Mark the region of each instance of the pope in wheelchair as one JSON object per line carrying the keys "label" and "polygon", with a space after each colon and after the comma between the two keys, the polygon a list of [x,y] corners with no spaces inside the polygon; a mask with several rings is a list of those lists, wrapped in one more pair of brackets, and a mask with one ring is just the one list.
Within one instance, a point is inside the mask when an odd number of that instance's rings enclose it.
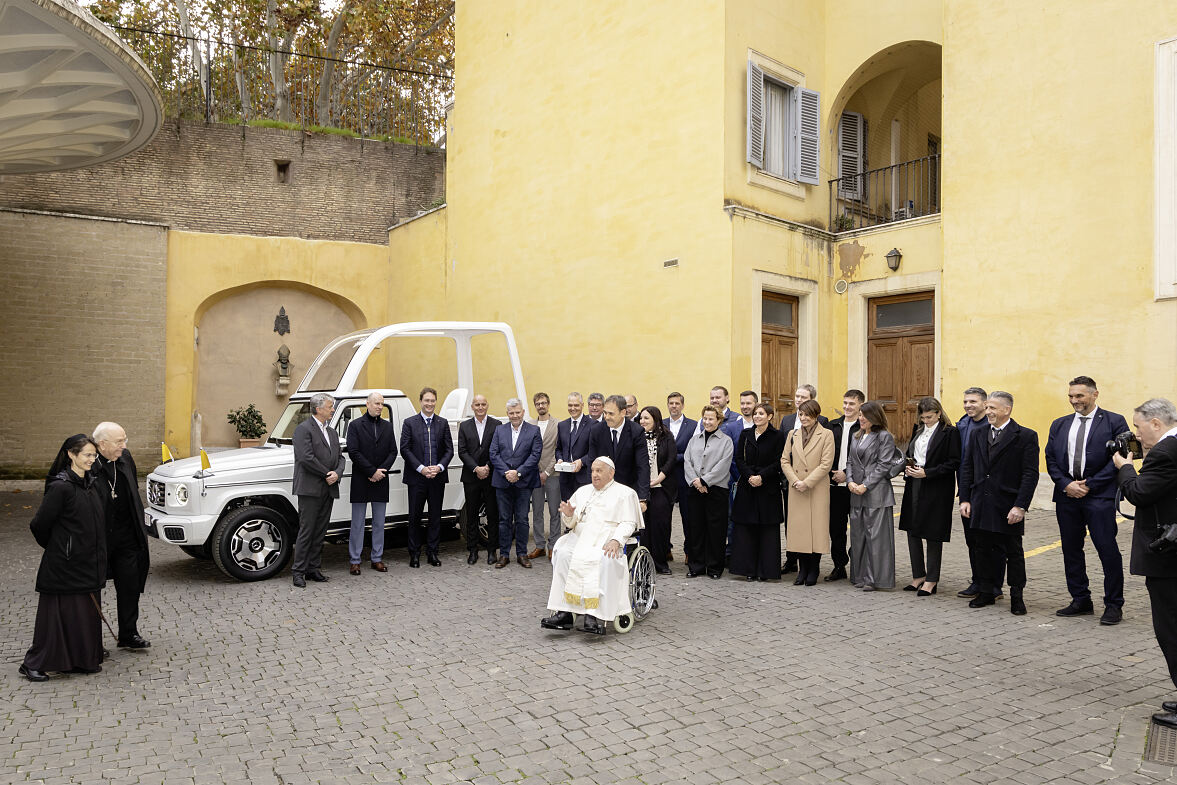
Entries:
{"label": "pope in wheelchair", "polygon": [[654,566],[652,556],[646,548],[637,545],[632,537],[642,526],[642,513],[636,491],[614,481],[615,466],[609,457],[598,457],[591,466],[592,484],[581,487],[560,506],[563,525],[568,531],[559,538],[553,552],[553,577],[547,607],[555,613],[540,620],[544,629],[571,630],[578,615],[584,616],[584,631],[604,636],[607,622],[612,622],[616,632],[627,632],[656,605],[654,598]]}

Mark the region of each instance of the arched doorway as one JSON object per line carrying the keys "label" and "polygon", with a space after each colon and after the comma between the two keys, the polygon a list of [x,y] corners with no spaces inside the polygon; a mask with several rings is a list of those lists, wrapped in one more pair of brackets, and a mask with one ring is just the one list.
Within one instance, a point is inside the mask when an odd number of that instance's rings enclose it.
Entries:
{"label": "arched doorway", "polygon": [[[210,299],[197,314],[196,333],[195,411],[200,414],[200,444],[206,447],[237,446],[237,434],[226,418],[228,411],[254,403],[261,411],[268,426],[272,426],[284,408],[289,396],[321,348],[332,338],[365,326],[355,306],[325,291],[311,287],[278,282],[263,282],[222,292]],[[291,387],[284,395],[276,392],[277,370],[274,365],[279,347],[284,344],[290,349]],[[275,332],[275,320],[284,308],[290,331]]]}

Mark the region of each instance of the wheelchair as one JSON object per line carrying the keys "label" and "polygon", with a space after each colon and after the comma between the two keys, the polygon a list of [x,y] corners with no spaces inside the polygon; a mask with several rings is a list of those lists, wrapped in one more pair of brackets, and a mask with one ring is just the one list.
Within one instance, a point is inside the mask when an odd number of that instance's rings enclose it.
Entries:
{"label": "wheelchair", "polygon": [[[629,594],[632,612],[617,616],[612,622],[614,633],[625,634],[632,630],[636,623],[646,618],[656,606],[656,571],[651,552],[641,544],[636,536],[632,536],[625,542],[624,551],[628,562],[629,578]],[[574,624],[579,618],[579,614],[574,614]]]}

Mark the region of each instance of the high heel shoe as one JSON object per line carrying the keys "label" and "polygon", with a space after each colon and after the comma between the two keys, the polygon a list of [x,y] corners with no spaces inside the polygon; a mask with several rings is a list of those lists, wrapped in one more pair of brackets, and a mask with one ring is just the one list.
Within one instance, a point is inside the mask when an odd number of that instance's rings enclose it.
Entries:
{"label": "high heel shoe", "polygon": [[932,588],[929,592],[921,587],[917,590],[917,597],[923,597],[932,595],[936,594],[937,588],[934,584]]}
{"label": "high heel shoe", "polygon": [[910,591],[914,592],[920,590],[922,586],[926,581],[921,579],[919,584],[909,584],[904,586],[903,591]]}

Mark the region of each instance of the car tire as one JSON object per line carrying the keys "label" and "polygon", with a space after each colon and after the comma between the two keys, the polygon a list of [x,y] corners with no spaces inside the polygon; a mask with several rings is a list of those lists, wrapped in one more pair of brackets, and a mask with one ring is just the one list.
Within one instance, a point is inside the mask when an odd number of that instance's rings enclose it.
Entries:
{"label": "car tire", "polygon": [[181,550],[191,557],[198,559],[208,560],[212,559],[212,555],[209,543],[198,546],[180,546]]}
{"label": "car tire", "polygon": [[241,581],[259,581],[273,577],[285,568],[293,555],[295,534],[283,516],[275,510],[260,506],[247,506],[228,511],[218,522],[210,539],[212,558],[217,567],[228,576]]}

